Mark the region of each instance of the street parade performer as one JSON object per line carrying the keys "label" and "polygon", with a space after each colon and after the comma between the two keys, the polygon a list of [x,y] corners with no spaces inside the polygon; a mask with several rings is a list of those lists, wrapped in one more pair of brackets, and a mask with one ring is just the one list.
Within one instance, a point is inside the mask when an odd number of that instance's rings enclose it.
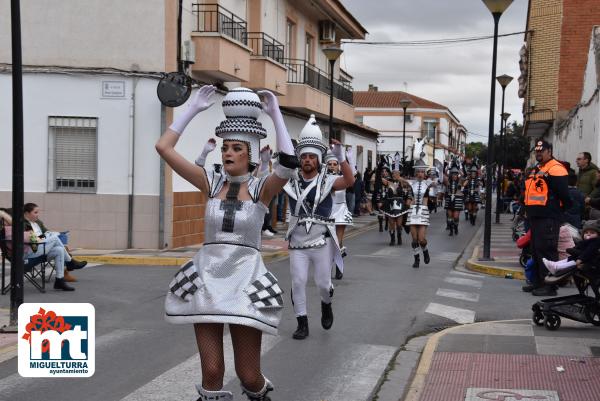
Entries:
{"label": "street parade performer", "polygon": [[[332,211],[330,216],[335,222],[336,233],[341,251],[342,257],[346,257],[346,247],[342,245],[346,226],[353,226],[353,217],[347,206],[346,199],[346,190],[339,190],[334,192]],[[338,161],[335,155],[330,150],[326,152],[325,163],[327,167],[327,173],[338,178],[341,173]],[[335,278],[339,280],[343,278],[343,274],[339,267],[335,263]],[[350,165],[352,166],[351,158],[352,160],[351,147],[346,154]]]}
{"label": "street parade performer", "polygon": [[471,225],[475,225],[478,210],[478,206],[481,202],[480,187],[481,189],[481,181],[479,177],[479,170],[478,165],[474,163],[471,167],[469,171],[469,176],[465,181],[463,185],[463,189],[465,197],[465,202],[467,209],[469,213],[469,220]]}
{"label": "street parade performer", "polygon": [[284,188],[289,197],[289,203],[291,216],[286,238],[289,242],[290,268],[292,280],[292,301],[298,325],[293,335],[293,339],[305,339],[309,334],[307,311],[306,290],[309,268],[312,263],[314,270],[314,279],[321,295],[321,324],[324,329],[331,329],[333,322],[332,302],[333,288],[331,281],[331,266],[334,261],[343,274],[343,263],[335,229],[334,220],[330,218],[333,204],[332,191],[343,190],[353,185],[354,179],[351,168],[345,157],[343,146],[336,140],[332,139],[333,146],[331,150],[338,162],[342,173],[341,177],[328,174],[323,162],[327,149],[322,140],[322,134],[313,114],[300,133],[296,153],[300,159],[300,167],[298,176],[291,179]]}
{"label": "street parade performer", "polygon": [[[276,334],[283,308],[282,292],[274,275],[267,270],[260,254],[261,228],[268,204],[288,180],[297,165],[293,147],[280,113],[276,97],[268,91],[259,92],[266,99],[262,106],[258,96],[247,88],[231,89],[223,99],[222,106],[226,118],[215,130],[217,136],[223,139],[221,154],[223,164],[208,168],[201,167],[214,144],[210,139],[204,150],[204,160],[198,160],[198,164],[189,162],[174,149],[187,124],[200,112],[212,106],[211,98],[215,91],[214,86],[204,86],[197,91],[184,112],[178,115],[156,144],[158,153],[176,173],[207,195],[205,218],[205,243],[195,256],[179,270],[170,284],[165,303],[166,320],[171,323],[193,323],[201,361],[202,385],[195,385],[200,395],[199,401],[214,400],[230,401],[234,398],[231,392],[223,390],[224,367],[223,340],[224,324],[228,324],[232,339],[236,371],[244,394],[252,401],[270,401],[268,394],[274,387],[261,373],[260,362],[262,333]],[[266,131],[257,120],[262,109],[273,119],[280,160],[275,162],[273,173],[260,178],[254,177],[250,174],[259,161],[260,139],[266,138]]]}
{"label": "street parade performer", "polygon": [[375,173],[374,189],[372,195],[373,207],[377,212],[377,216],[379,224],[379,232],[384,232],[384,220],[385,222],[385,231],[388,231],[388,221],[387,217],[384,213],[385,198],[387,195],[387,183],[391,178],[391,171],[388,166],[388,162],[385,156],[381,156]]}
{"label": "street parade performer", "polygon": [[460,179],[460,170],[456,160],[453,160],[450,168],[448,172],[448,177],[444,177],[446,190],[445,195],[445,203],[444,207],[447,212],[447,228],[449,231],[449,236],[458,235],[458,227],[460,219],[460,212],[463,208],[464,195]]}
{"label": "street parade performer", "polygon": [[401,177],[402,166],[399,155],[397,154],[392,165],[392,172],[391,179],[383,179],[386,190],[384,205],[385,215],[388,220],[390,239],[390,246],[396,245],[396,240],[398,245],[402,245],[402,229],[404,221],[403,218],[408,211],[407,203],[409,191],[400,179]]}
{"label": "street parade performer", "polygon": [[427,240],[426,235],[429,224],[429,211],[427,206],[429,195],[429,191],[432,181],[426,178],[426,172],[429,167],[424,160],[425,154],[423,151],[424,142],[420,140],[416,140],[413,150],[413,160],[415,160],[413,167],[415,171],[415,180],[401,180],[409,184],[411,191],[408,200],[410,207],[408,214],[407,224],[410,228],[414,258],[413,268],[419,268],[420,264],[420,247],[423,254],[423,259],[426,265],[430,262],[430,257],[427,245]]}

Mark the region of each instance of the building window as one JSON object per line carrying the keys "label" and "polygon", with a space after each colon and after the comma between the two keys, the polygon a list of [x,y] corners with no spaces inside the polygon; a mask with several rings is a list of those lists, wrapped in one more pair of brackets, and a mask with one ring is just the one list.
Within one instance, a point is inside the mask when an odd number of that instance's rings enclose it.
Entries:
{"label": "building window", "polygon": [[49,191],[63,192],[96,193],[97,189],[97,118],[75,117],[49,117],[49,150],[48,187]]}
{"label": "building window", "polygon": [[305,54],[305,58],[309,63],[314,64],[314,39],[311,35],[307,34],[306,35]]}
{"label": "building window", "polygon": [[286,33],[285,52],[286,58],[289,59],[295,58],[295,24],[291,21],[287,19],[286,26]]}
{"label": "building window", "polygon": [[434,119],[425,119],[423,123],[423,137],[426,137],[431,139],[432,141],[434,138],[434,126],[440,127],[439,126],[438,120]]}

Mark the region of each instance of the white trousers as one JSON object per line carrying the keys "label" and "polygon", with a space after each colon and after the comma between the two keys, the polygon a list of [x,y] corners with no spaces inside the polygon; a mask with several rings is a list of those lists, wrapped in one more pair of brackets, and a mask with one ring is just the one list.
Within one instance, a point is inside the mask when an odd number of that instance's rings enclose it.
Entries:
{"label": "white trousers", "polygon": [[314,268],[314,281],[320,292],[322,302],[327,303],[331,303],[330,290],[332,288],[331,277],[331,270],[333,262],[335,245],[331,238],[327,238],[325,246],[320,248],[304,249],[293,249],[289,250],[290,258],[290,270],[292,281],[292,298],[294,305],[294,311],[296,316],[307,316],[306,286],[308,279],[309,268],[311,264]]}

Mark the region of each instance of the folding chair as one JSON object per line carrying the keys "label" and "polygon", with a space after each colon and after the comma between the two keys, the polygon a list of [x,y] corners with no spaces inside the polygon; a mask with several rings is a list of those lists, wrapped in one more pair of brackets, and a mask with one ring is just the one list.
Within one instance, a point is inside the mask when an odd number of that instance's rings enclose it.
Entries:
{"label": "folding chair", "polygon": [[[38,246],[43,246],[44,251],[42,255],[34,258],[28,258],[24,260],[24,277],[41,292],[45,294],[45,284],[50,281],[55,269],[54,262],[52,261],[48,261],[45,249],[45,243],[39,243]],[[6,260],[12,263],[12,240],[5,239],[4,230],[0,230],[0,249],[2,252],[2,266],[1,291],[2,295],[9,293],[11,285],[10,280],[6,284]],[[46,269],[49,268],[50,272],[46,276]]]}

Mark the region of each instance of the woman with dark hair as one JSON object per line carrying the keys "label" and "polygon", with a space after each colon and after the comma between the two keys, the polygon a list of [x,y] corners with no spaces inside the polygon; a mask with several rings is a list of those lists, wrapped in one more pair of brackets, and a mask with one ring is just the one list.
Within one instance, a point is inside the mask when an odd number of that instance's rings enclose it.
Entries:
{"label": "woman with dark hair", "polygon": [[[270,201],[290,178],[293,170],[284,166],[295,167],[294,149],[283,120],[275,95],[267,91],[258,92],[266,100],[262,105],[258,96],[249,89],[239,88],[230,90],[221,102],[226,118],[216,129],[216,135],[224,140],[221,149],[222,164],[210,169],[188,161],[174,149],[187,124],[197,115],[213,105],[211,98],[217,88],[204,85],[192,98],[186,111],[180,114],[157,142],[156,149],[169,166],[183,178],[206,194],[208,199],[205,214],[205,243],[193,259],[182,267],[170,283],[165,303],[166,319],[171,323],[193,323],[201,361],[202,384],[196,386],[202,400],[232,401],[233,393],[223,390],[224,368],[223,339],[224,325],[228,323],[233,345],[235,369],[241,383],[243,392],[252,401],[268,401],[273,385],[262,375],[260,363],[262,333],[276,334],[281,317],[283,302],[277,280],[266,268],[261,257],[261,226]],[[275,126],[279,158],[274,164],[272,173],[259,178],[249,174],[259,162],[260,140],[266,137],[266,131],[257,120],[262,109],[272,119]]]}

